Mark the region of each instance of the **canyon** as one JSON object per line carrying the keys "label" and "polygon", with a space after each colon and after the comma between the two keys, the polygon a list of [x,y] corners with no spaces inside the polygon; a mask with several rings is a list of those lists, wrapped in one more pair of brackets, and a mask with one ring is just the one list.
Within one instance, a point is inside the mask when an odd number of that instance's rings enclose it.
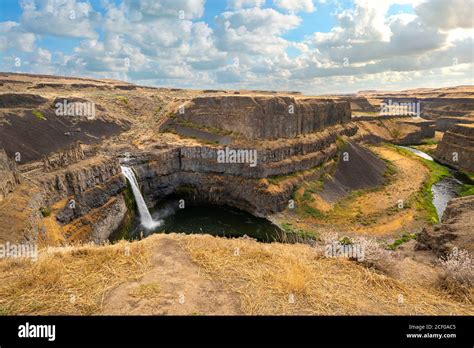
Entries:
{"label": "canyon", "polygon": [[[305,96],[295,92],[190,90],[139,86],[119,81],[0,73],[0,242],[37,243],[43,248],[80,247],[91,242],[95,248],[110,243],[113,235],[126,236],[137,222],[136,194],[123,174],[122,165],[132,170],[147,207],[152,211],[167,200],[184,200],[187,205],[215,205],[232,207],[269,220],[279,226],[285,233],[308,237],[311,244],[321,242],[335,230],[344,238],[355,239],[363,236],[389,246],[408,233],[419,235],[417,242],[408,242],[398,251],[423,268],[440,270],[433,263],[435,259],[451,252],[453,246],[472,250],[470,235],[472,202],[469,197],[453,199],[439,225],[433,224],[432,204],[426,196],[433,183],[433,168],[421,160],[405,153],[396,145],[429,146],[436,161],[471,175],[474,170],[472,117],[474,89],[470,87],[394,92],[361,92],[355,95]],[[183,258],[176,260],[190,273],[196,263],[212,268],[192,244],[209,239],[180,236],[149,236],[132,247],[143,245],[156,250],[170,266],[174,261],[162,244]],[[378,115],[380,104],[388,100],[421,102],[421,118],[410,115]],[[57,115],[54,105],[74,102],[89,103],[95,105],[95,118],[75,114]],[[255,151],[255,166],[243,161],[219,160],[220,151]],[[242,244],[258,253],[258,242],[222,239],[215,248],[224,248]],[[116,313],[124,299],[107,302],[107,313]],[[306,246],[295,245],[287,248],[307,254]],[[210,281],[205,287],[215,290],[216,285]],[[473,310],[468,306],[458,310],[463,313]],[[123,287],[117,287],[114,294],[125,291]],[[282,251],[272,243],[271,249]],[[110,245],[103,250],[116,250]],[[230,313],[240,311],[229,307]]]}

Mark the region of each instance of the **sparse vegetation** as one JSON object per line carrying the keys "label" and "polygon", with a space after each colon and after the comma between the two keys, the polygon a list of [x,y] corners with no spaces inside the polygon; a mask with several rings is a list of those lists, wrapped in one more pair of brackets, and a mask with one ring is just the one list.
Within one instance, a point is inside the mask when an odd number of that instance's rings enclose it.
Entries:
{"label": "sparse vegetation", "polygon": [[440,259],[439,262],[443,270],[443,273],[440,278],[440,286],[453,296],[469,303],[474,302],[471,293],[474,283],[474,273],[473,260],[468,251],[465,250],[454,248],[451,253],[445,257]]}
{"label": "sparse vegetation", "polygon": [[438,144],[438,140],[433,138],[425,138],[427,139],[422,139],[421,144],[426,145],[436,145]]}
{"label": "sparse vegetation", "polygon": [[302,205],[297,207],[297,212],[301,215],[308,217],[309,216],[317,219],[321,219],[325,217],[325,214],[317,209],[307,204],[303,203]]}
{"label": "sparse vegetation", "polygon": [[44,207],[40,208],[40,211],[43,217],[49,217],[51,214],[51,208],[49,207]]}
{"label": "sparse vegetation", "polygon": [[[285,238],[280,238],[279,241],[283,242],[287,241],[294,242],[304,242],[308,240],[313,240],[317,237],[317,233],[310,231],[305,230],[295,227],[290,223],[282,223],[280,227],[286,235],[287,236],[282,236]],[[291,235],[299,238],[291,238]]]}
{"label": "sparse vegetation", "polygon": [[43,113],[44,112],[42,112],[38,110],[33,110],[32,113],[38,120],[43,121],[47,120]]}
{"label": "sparse vegetation", "polygon": [[459,175],[461,176],[461,180],[464,182],[458,192],[459,196],[463,197],[467,196],[474,195],[474,174],[472,173],[464,172],[460,172]]}
{"label": "sparse vegetation", "polygon": [[158,283],[154,282],[150,283],[144,284],[141,284],[130,292],[130,296],[137,298],[144,298],[148,299],[160,294],[160,287]]}
{"label": "sparse vegetation", "polygon": [[121,96],[117,96],[116,99],[118,101],[124,104],[124,105],[128,105],[129,103],[129,101],[127,97]]}
{"label": "sparse vegetation", "polygon": [[411,240],[416,239],[416,234],[412,233],[404,233],[401,238],[397,239],[392,243],[388,245],[387,244],[387,248],[391,250],[395,250],[401,245]]}
{"label": "sparse vegetation", "polygon": [[474,185],[468,184],[463,184],[460,190],[459,195],[462,197],[474,195]]}
{"label": "sparse vegetation", "polygon": [[389,128],[389,130],[391,134],[394,139],[400,139],[402,134],[400,130],[396,128],[392,129]]}

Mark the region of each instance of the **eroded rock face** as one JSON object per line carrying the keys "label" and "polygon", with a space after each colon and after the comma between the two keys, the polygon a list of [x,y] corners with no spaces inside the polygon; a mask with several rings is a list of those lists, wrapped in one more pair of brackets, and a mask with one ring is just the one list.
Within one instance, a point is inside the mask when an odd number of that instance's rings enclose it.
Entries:
{"label": "eroded rock face", "polygon": [[3,149],[0,149],[0,201],[2,201],[9,193],[13,191],[16,186],[21,183],[21,178],[17,169],[16,163],[8,158],[7,155]]}
{"label": "eroded rock face", "polygon": [[474,253],[474,196],[467,196],[453,199],[449,202],[444,214],[442,222],[433,228],[425,228],[418,237],[416,247],[419,250],[432,250],[437,256],[441,257],[451,252],[454,247],[468,250],[471,255]]}
{"label": "eroded rock face", "polygon": [[[357,129],[352,125],[331,127],[320,133],[284,142],[267,142],[264,146],[256,147],[257,157],[257,165],[253,168],[247,163],[218,163],[217,152],[225,147],[203,146],[184,147],[146,154],[139,154],[132,163],[146,200],[150,206],[172,194],[177,193],[194,201],[233,206],[259,216],[263,216],[283,210],[287,206],[297,180],[272,187],[265,178],[273,176],[282,176],[315,168],[335,158],[338,152],[336,141],[339,136],[355,136]],[[311,175],[317,178],[324,172],[322,168]]]}
{"label": "eroded rock face", "polygon": [[31,94],[9,93],[0,94],[0,108],[34,108],[46,103],[47,99],[37,95]]}
{"label": "eroded rock face", "polygon": [[[55,218],[63,229],[65,241],[93,241],[99,243],[107,240],[110,234],[119,228],[128,212],[124,200],[123,193],[126,187],[126,179],[122,176],[118,159],[106,157],[93,157],[49,173],[39,180],[43,192],[44,204],[50,206],[62,201],[63,206],[55,214]],[[76,232],[70,234],[71,230]]]}
{"label": "eroded rock face", "polygon": [[435,156],[440,162],[471,172],[474,172],[474,124],[459,124],[454,126],[444,134],[442,141],[438,143]]}
{"label": "eroded rock face", "polygon": [[77,143],[72,144],[66,149],[62,151],[48,155],[43,157],[43,166],[45,171],[50,171],[54,169],[67,166],[71,164],[76,163],[84,159],[85,157],[84,153],[79,142],[75,142]]}
{"label": "eroded rock face", "polygon": [[333,203],[346,196],[352,191],[376,187],[382,185],[385,180],[384,174],[387,168],[386,163],[368,150],[355,143],[348,142],[343,149],[343,157],[339,160],[336,171],[333,176],[324,180],[324,188],[320,194],[326,200]]}
{"label": "eroded rock face", "polygon": [[[99,157],[97,158],[91,158],[78,164],[72,165],[62,170],[56,171],[45,176],[39,180],[47,198],[46,203],[49,204],[58,201],[67,197],[78,196],[83,195],[85,192],[98,186],[106,186],[108,182],[112,180],[116,177],[120,177],[121,170],[118,162],[115,158]],[[125,181],[123,180],[124,186]]]}
{"label": "eroded rock face", "polygon": [[345,100],[312,98],[299,98],[280,96],[243,96],[234,96],[198,97],[186,103],[182,109],[177,111],[175,116],[178,121],[190,122],[199,126],[216,128],[231,132],[235,132],[249,139],[264,139],[293,138],[301,134],[308,134],[317,132],[327,127],[350,122],[351,118],[350,104]]}
{"label": "eroded rock face", "polygon": [[474,124],[474,118],[452,117],[441,117],[437,119],[436,120],[436,130],[438,131],[445,132],[449,130],[454,126],[457,124]]}
{"label": "eroded rock face", "polygon": [[391,142],[400,145],[407,145],[420,144],[423,139],[435,137],[435,126],[433,121],[424,121],[410,116],[406,117],[394,116],[363,116],[361,117],[354,117],[353,119],[359,128],[361,137],[366,141],[375,143],[380,142]]}

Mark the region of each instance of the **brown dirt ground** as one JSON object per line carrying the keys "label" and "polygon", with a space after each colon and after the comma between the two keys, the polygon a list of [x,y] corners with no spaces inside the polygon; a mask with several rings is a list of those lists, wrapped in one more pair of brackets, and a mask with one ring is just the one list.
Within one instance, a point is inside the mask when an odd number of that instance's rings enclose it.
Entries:
{"label": "brown dirt ground", "polygon": [[[240,314],[238,299],[230,293],[223,292],[218,283],[207,278],[198,265],[193,262],[190,256],[178,241],[166,238],[160,238],[150,246],[152,268],[138,281],[133,281],[122,284],[113,290],[106,299],[104,303],[103,314],[123,315],[127,314],[164,315],[168,314],[181,315],[192,315],[205,314],[209,315]],[[156,289],[150,293],[149,288]]]}

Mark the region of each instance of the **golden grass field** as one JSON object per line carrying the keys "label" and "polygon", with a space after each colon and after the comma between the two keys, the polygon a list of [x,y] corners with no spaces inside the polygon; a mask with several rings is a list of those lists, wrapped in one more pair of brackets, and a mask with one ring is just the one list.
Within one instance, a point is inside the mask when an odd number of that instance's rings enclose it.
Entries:
{"label": "golden grass field", "polygon": [[187,315],[191,314],[298,315],[405,315],[473,315],[474,309],[470,302],[456,300],[436,286],[421,285],[415,279],[418,275],[397,279],[380,271],[346,259],[324,257],[317,248],[301,244],[264,244],[248,239],[227,239],[203,235],[160,235],[156,234],[138,242],[120,242],[114,245],[100,246],[86,245],[78,247],[43,249],[37,262],[26,260],[4,260],[0,262],[0,310],[3,315],[47,314],[174,314]]}

